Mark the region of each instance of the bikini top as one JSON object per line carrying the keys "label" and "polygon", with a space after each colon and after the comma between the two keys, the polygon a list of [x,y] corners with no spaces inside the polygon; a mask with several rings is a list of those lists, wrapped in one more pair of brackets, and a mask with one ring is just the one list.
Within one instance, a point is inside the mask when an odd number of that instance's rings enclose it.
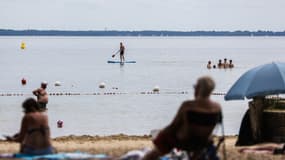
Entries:
{"label": "bikini top", "polygon": [[221,112],[215,113],[203,113],[195,111],[188,111],[187,114],[187,119],[190,124],[196,124],[204,126],[213,126],[217,124],[217,123],[221,123],[222,121],[222,114]]}
{"label": "bikini top", "polygon": [[27,133],[30,135],[31,134],[35,132],[39,132],[42,133],[43,137],[44,136],[46,135],[46,131],[49,130],[49,127],[45,127],[42,125],[38,128],[34,128],[28,129]]}

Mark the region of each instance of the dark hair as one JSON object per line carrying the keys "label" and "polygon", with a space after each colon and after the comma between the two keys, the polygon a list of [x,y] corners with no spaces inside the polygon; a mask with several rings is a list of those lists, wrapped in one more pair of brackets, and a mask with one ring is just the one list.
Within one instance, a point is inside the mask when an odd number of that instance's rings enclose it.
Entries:
{"label": "dark hair", "polygon": [[41,88],[46,89],[47,87],[47,83],[41,83]]}
{"label": "dark hair", "polygon": [[35,112],[40,110],[39,106],[37,102],[34,98],[29,98],[25,100],[22,105],[23,108],[25,113]]}

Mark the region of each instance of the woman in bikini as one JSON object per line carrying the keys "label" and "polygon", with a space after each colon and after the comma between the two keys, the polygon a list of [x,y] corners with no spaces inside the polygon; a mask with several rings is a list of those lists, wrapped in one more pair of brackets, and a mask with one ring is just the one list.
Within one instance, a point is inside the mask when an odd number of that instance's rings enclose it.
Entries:
{"label": "woman in bikini", "polygon": [[48,82],[42,82],[41,85],[41,87],[33,91],[33,94],[37,97],[37,101],[39,105],[41,110],[45,110],[47,109],[46,106],[48,102],[48,95],[46,91],[47,83]]}
{"label": "woman in bikini", "polygon": [[154,148],[144,156],[143,160],[154,160],[161,156],[171,152],[175,148],[188,151],[189,154],[195,153],[199,153],[210,142],[211,134],[217,123],[221,122],[221,107],[218,103],[211,100],[210,96],[215,86],[214,82],[211,78],[206,76],[198,79],[197,83],[194,87],[195,91],[194,93],[195,99],[183,102],[172,122],[162,130],[160,132],[157,137],[153,140]]}
{"label": "woman in bikini", "polygon": [[6,137],[8,141],[13,141],[21,143],[20,148],[20,153],[32,155],[38,155],[51,154],[55,151],[54,150],[51,144],[50,131],[48,123],[48,119],[47,114],[46,114],[40,110],[39,106],[36,100],[32,98],[27,98],[29,99],[25,100],[22,106],[24,110],[25,115],[22,119],[21,125],[20,132],[12,137],[8,136]]}

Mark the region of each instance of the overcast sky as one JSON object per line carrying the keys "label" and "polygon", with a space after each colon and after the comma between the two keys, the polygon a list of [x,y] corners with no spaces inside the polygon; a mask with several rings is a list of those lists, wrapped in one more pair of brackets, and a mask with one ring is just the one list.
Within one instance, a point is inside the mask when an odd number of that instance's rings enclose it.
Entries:
{"label": "overcast sky", "polygon": [[49,29],[72,30],[180,30],[184,31],[205,30],[227,30],[231,31],[238,30],[248,30],[252,31],[261,30],[285,31],[285,0],[0,0],[0,29]]}

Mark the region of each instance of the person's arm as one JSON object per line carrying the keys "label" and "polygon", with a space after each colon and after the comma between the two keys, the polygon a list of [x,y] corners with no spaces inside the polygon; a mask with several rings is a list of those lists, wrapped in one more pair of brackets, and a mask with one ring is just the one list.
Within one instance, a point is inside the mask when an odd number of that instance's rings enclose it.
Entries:
{"label": "person's arm", "polygon": [[180,107],[171,123],[163,130],[172,130],[172,131],[177,129],[178,128],[182,125],[184,116],[183,116],[186,104],[186,102],[183,102]]}
{"label": "person's arm", "polygon": [[33,91],[33,94],[36,96],[38,96],[40,91],[40,89],[37,89]]}
{"label": "person's arm", "polygon": [[18,135],[17,136],[13,136],[12,139],[12,141],[20,142],[20,143],[22,142],[24,138],[26,133],[27,133],[29,121],[29,117],[25,115],[22,120],[21,125],[20,131]]}

